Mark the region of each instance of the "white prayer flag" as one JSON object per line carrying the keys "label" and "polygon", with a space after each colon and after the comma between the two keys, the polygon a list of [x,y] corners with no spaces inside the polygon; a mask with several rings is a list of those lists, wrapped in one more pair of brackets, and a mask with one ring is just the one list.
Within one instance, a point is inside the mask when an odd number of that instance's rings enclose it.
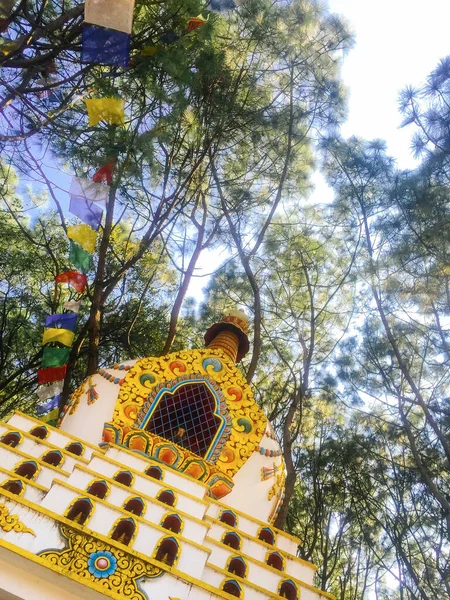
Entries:
{"label": "white prayer flag", "polygon": [[132,28],[134,4],[135,0],[86,0],[85,5],[85,14],[84,16],[85,22],[103,27],[120,31],[131,34]]}
{"label": "white prayer flag", "polygon": [[63,389],[64,381],[62,380],[50,384],[44,385],[39,386],[36,393],[40,401],[47,400],[45,399],[51,398],[61,393]]}
{"label": "white prayer flag", "polygon": [[70,196],[80,197],[96,203],[107,202],[110,186],[102,183],[96,183],[91,180],[77,177],[73,177],[69,192]]}
{"label": "white prayer flag", "polygon": [[71,312],[78,313],[80,308],[81,302],[81,300],[77,301],[69,301],[64,303],[63,308],[66,310],[70,310]]}

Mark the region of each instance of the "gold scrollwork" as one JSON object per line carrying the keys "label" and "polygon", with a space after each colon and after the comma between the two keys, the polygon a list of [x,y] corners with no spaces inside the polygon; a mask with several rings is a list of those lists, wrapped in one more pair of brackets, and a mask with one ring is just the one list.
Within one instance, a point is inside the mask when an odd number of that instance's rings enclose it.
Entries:
{"label": "gold scrollwork", "polygon": [[[58,570],[81,583],[104,593],[106,589],[119,600],[126,598],[130,600],[147,600],[147,596],[139,588],[139,580],[143,578],[155,578],[161,575],[163,571],[149,562],[139,559],[131,554],[110,545],[87,534],[83,534],[64,525],[60,525],[61,534],[67,541],[68,545],[62,550],[43,551],[39,554],[41,558],[56,566]],[[93,559],[97,556],[109,556],[110,569],[101,573],[93,565]]]}
{"label": "gold scrollwork", "polygon": [[8,532],[13,531],[17,533],[29,533],[34,536],[36,535],[32,529],[28,528],[20,521],[18,516],[10,514],[8,507],[4,504],[0,504],[0,527],[3,531]]}

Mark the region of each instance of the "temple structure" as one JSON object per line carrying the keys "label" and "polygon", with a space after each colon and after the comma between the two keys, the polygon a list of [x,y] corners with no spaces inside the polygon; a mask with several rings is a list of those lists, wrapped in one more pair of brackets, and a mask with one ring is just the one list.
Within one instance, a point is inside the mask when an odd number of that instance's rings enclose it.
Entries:
{"label": "temple structure", "polygon": [[272,526],[283,497],[285,470],[279,444],[236,364],[248,350],[246,315],[236,310],[205,332],[205,349],[175,352],[165,356],[124,362],[87,379],[75,392],[56,429],[18,411],[0,429],[0,600],[112,599],[151,600],[196,600],[241,598],[247,600],[318,600],[332,597],[313,586],[315,566],[296,557],[299,540]]}

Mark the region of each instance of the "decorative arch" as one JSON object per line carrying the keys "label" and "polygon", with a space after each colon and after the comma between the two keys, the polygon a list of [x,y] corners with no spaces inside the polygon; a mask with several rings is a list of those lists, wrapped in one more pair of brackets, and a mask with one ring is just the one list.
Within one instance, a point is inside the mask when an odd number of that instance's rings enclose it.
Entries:
{"label": "decorative arch", "polygon": [[173,566],[178,560],[179,556],[179,546],[177,541],[172,537],[167,538],[163,538],[158,544],[155,550],[154,556],[155,560],[157,560],[166,564],[169,566]]}
{"label": "decorative arch", "polygon": [[278,595],[289,600],[298,600],[298,590],[296,586],[293,581],[289,580],[283,580],[280,584],[278,591]]}
{"label": "decorative arch", "polygon": [[46,453],[45,453],[41,459],[44,462],[55,467],[58,467],[64,460],[63,454],[58,450],[52,450]]}
{"label": "decorative arch", "polygon": [[145,470],[145,474],[152,478],[156,480],[162,480],[163,476],[163,472],[161,468],[155,465],[149,467]]}
{"label": "decorative arch", "polygon": [[132,497],[127,499],[123,505],[124,510],[132,513],[137,516],[142,516],[143,513],[146,507],[143,499],[139,497]]}
{"label": "decorative arch", "polygon": [[119,483],[128,487],[130,487],[134,480],[133,474],[129,471],[119,471],[113,476],[113,480],[114,480]]}
{"label": "decorative arch", "polygon": [[85,449],[83,445],[79,442],[72,442],[65,447],[65,450],[70,453],[77,456],[82,456],[84,452]]}
{"label": "decorative arch", "polygon": [[24,483],[20,480],[14,479],[8,479],[8,480],[4,482],[1,484],[1,488],[5,489],[11,493],[19,496],[23,495],[24,491],[25,491],[25,487]]}
{"label": "decorative arch", "polygon": [[114,540],[125,545],[129,545],[133,541],[135,536],[137,532],[137,524],[133,518],[120,518],[114,524],[109,537]]}
{"label": "decorative arch", "polygon": [[275,536],[272,530],[268,527],[262,527],[259,531],[258,535],[258,539],[270,545],[274,545],[275,543]]}
{"label": "decorative arch", "polygon": [[272,552],[267,555],[266,559],[266,563],[267,565],[276,569],[280,571],[284,571],[284,560],[280,553],[276,552]]}
{"label": "decorative arch", "polygon": [[30,435],[43,440],[47,438],[49,434],[47,427],[43,426],[38,426],[36,427],[35,427],[29,431]]}
{"label": "decorative arch", "polygon": [[[222,447],[226,440],[219,444],[227,424],[231,427],[231,420],[228,416],[226,409],[226,402],[219,387],[207,378],[192,375],[175,379],[157,387],[150,395],[139,413],[136,424],[139,428],[168,440],[207,460],[211,459],[218,444]],[[228,429],[225,437],[229,437],[230,430]]]}
{"label": "decorative arch", "polygon": [[221,514],[219,520],[224,523],[230,526],[231,527],[236,527],[237,523],[237,517],[233,511],[229,510],[223,510]]}
{"label": "decorative arch", "polygon": [[179,533],[182,529],[184,524],[182,519],[179,515],[175,513],[171,513],[164,516],[163,520],[161,522],[161,526],[170,531],[174,533]]}
{"label": "decorative arch", "polygon": [[106,481],[102,480],[95,480],[89,484],[86,491],[90,494],[99,498],[104,499],[108,494],[110,490],[109,486]]}
{"label": "decorative arch", "polygon": [[247,573],[247,565],[244,559],[238,556],[235,556],[230,558],[227,565],[227,569],[230,573],[242,578],[245,578]]}
{"label": "decorative arch", "polygon": [[22,435],[18,432],[9,432],[5,434],[0,438],[0,442],[6,445],[13,447],[17,447],[20,443],[22,439]]}
{"label": "decorative arch", "polygon": [[36,461],[23,461],[16,466],[14,470],[15,473],[20,476],[30,480],[33,480],[39,471],[39,467]]}
{"label": "decorative arch", "polygon": [[229,594],[238,598],[241,598],[242,590],[239,584],[234,580],[225,580],[222,585],[222,590]]}
{"label": "decorative arch", "polygon": [[175,506],[176,502],[176,498],[175,493],[171,490],[167,489],[159,492],[157,496],[157,499],[161,502],[169,506]]}
{"label": "decorative arch", "polygon": [[91,516],[94,507],[92,501],[88,498],[77,498],[70,504],[64,516],[69,520],[73,521],[81,525],[85,525]]}
{"label": "decorative arch", "polygon": [[222,543],[236,550],[240,550],[241,546],[241,539],[239,535],[237,533],[233,532],[228,532],[223,535],[222,539]]}

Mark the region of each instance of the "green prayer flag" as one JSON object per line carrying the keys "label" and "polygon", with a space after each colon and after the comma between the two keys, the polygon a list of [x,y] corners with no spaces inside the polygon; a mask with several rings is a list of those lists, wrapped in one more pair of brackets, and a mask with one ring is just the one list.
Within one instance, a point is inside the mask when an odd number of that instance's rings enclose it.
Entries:
{"label": "green prayer flag", "polygon": [[70,248],[69,261],[81,272],[85,274],[89,271],[92,265],[92,255],[81,247],[76,241],[70,240]]}
{"label": "green prayer flag", "polygon": [[70,352],[70,348],[49,347],[45,347],[43,353],[42,363],[42,367],[58,367],[67,364],[69,358]]}

